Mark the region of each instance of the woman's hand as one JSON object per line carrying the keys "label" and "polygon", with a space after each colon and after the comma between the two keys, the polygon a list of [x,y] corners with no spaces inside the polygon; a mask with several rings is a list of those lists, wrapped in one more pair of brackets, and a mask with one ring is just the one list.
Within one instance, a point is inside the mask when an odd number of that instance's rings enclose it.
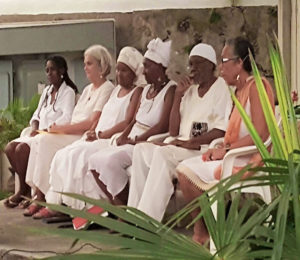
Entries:
{"label": "woman's hand", "polygon": [[183,96],[186,91],[192,84],[192,83],[191,79],[187,76],[183,77],[182,77],[178,84],[176,88],[176,93],[181,94]]}
{"label": "woman's hand", "polygon": [[224,148],[216,148],[214,149],[209,149],[206,153],[205,152],[202,156],[203,161],[209,161],[222,160],[224,157],[226,153],[226,149]]}
{"label": "woman's hand", "polygon": [[91,130],[87,132],[86,135],[86,139],[85,140],[89,142],[91,142],[97,139],[96,134],[97,133],[93,130]]}
{"label": "woman's hand", "polygon": [[33,129],[30,134],[30,137],[33,137],[37,135],[38,134],[39,134],[36,129]]}
{"label": "woman's hand", "polygon": [[117,146],[128,144],[130,144],[130,143],[132,140],[126,136],[126,137],[122,135],[121,136],[117,138],[116,142]]}
{"label": "woman's hand", "polygon": [[202,155],[202,160],[205,161],[209,161],[211,157],[213,149],[209,149],[204,153]]}
{"label": "woman's hand", "polygon": [[51,133],[58,133],[63,132],[63,130],[61,126],[57,125],[54,123],[48,128],[48,132]]}

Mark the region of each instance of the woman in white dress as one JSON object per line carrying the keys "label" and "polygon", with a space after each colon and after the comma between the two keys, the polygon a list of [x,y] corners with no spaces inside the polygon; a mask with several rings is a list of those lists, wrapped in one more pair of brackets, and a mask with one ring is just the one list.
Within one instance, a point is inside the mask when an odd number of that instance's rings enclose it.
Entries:
{"label": "woman in white dress", "polygon": [[[117,60],[116,71],[116,79],[118,84],[112,93],[108,101],[104,106],[101,117],[97,125],[95,132],[88,135],[58,151],[55,155],[52,161],[50,171],[50,188],[46,195],[46,201],[49,203],[54,203],[58,204],[63,203],[74,208],[81,209],[86,205],[82,201],[76,200],[66,196],[61,196],[60,192],[70,192],[83,194],[83,177],[86,175],[88,158],[94,153],[110,145],[110,138],[115,134],[123,131],[129,124],[133,120],[142,90],[140,86],[145,84],[146,82],[142,73],[143,69],[143,56],[134,47],[124,47],[120,52]],[[57,213],[47,208],[43,208],[37,213],[33,215],[33,218],[49,218],[57,215]]]}
{"label": "woman in white dress", "polygon": [[[130,166],[132,162],[132,156],[134,145],[138,142],[147,140],[150,136],[168,131],[169,117],[173,101],[174,92],[176,87],[176,83],[168,79],[166,73],[166,69],[169,63],[170,49],[171,42],[163,42],[158,38],[148,44],[148,49],[144,56],[144,74],[148,84],[144,89],[142,94],[139,108],[136,114],[135,118],[127,128],[117,140],[117,146],[107,148],[91,156],[88,163],[88,173],[84,180],[84,185],[90,185],[99,186],[98,193],[90,194],[95,198],[104,198],[103,193],[109,199],[111,203],[118,204],[126,204],[128,195],[128,176],[125,169]],[[97,184],[93,181],[93,176]]]}
{"label": "woman in white dress", "polygon": [[[110,95],[114,88],[114,85],[106,79],[111,69],[111,56],[105,47],[99,45],[95,45],[88,48],[84,54],[84,67],[87,78],[91,83],[84,90],[74,109],[70,123],[66,124],[53,124],[49,129],[50,133],[39,135],[31,145],[31,151],[28,163],[26,178],[26,183],[36,190],[36,199],[40,201],[45,201],[45,195],[50,187],[49,182],[49,173],[51,162],[56,152],[60,149],[68,145],[81,138],[84,132],[88,130],[94,131],[102,110]],[[40,210],[40,206],[33,203],[24,211],[24,216],[31,216]]]}
{"label": "woman in white dress", "polygon": [[[230,117],[224,140],[224,144],[219,148],[209,150],[200,157],[195,157],[182,161],[177,168],[181,190],[188,202],[201,195],[206,190],[214,186],[221,178],[222,159],[229,150],[245,146],[254,145],[253,141],[236,107],[234,107]],[[240,37],[227,41],[223,49],[221,57],[222,62],[220,66],[221,75],[229,85],[237,87],[235,94],[249,116],[262,140],[266,140],[269,134],[259,98],[254,78],[250,74],[252,70],[248,50],[254,55],[253,46],[245,39]],[[204,222],[202,219],[195,223],[193,240],[203,244],[210,238]],[[272,88],[268,81],[263,78],[264,85],[271,103],[274,109],[274,98]],[[249,162],[252,156],[239,157],[235,162],[235,166],[239,167],[244,166]],[[191,213],[194,218],[200,213],[200,209]]]}
{"label": "woman in white dress", "polygon": [[25,182],[25,178],[30,149],[31,144],[38,134],[37,130],[47,130],[52,124],[64,124],[70,122],[75,103],[75,95],[78,91],[76,86],[69,77],[68,72],[67,64],[64,58],[60,56],[52,56],[47,59],[46,64],[46,74],[50,85],[46,86],[40,98],[39,104],[30,121],[30,132],[28,136],[23,136],[12,141],[5,147],[5,153],[11,165],[14,172],[18,175],[20,182],[19,190],[16,190],[14,195],[13,195],[4,202],[4,206],[11,208],[18,206],[19,203],[21,208],[25,204],[22,196],[26,196],[30,197],[30,187]]}

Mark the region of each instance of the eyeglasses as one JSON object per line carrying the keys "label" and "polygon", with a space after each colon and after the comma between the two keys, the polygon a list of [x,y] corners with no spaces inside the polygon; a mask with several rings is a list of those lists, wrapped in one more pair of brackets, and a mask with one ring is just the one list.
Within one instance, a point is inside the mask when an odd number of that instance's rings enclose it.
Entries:
{"label": "eyeglasses", "polygon": [[240,58],[238,57],[234,57],[230,58],[221,58],[221,63],[223,64],[232,60],[236,60]]}

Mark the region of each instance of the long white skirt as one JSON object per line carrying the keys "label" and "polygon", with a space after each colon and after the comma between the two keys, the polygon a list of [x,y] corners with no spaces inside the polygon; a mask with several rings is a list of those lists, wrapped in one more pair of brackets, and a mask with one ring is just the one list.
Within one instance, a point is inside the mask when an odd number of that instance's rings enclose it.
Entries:
{"label": "long white skirt", "polygon": [[110,144],[110,139],[102,139],[91,142],[86,142],[83,138],[60,150],[56,153],[52,161],[50,171],[50,189],[46,195],[46,201],[50,203],[60,204],[63,203],[76,209],[80,209],[84,208],[85,204],[84,202],[74,199],[68,196],[62,196],[57,192],[68,192],[80,194],[90,197],[107,199],[105,193],[101,191],[92,175],[87,177],[88,165],[88,160],[91,155],[109,146]]}
{"label": "long white skirt", "polygon": [[[112,146],[108,148],[102,150],[92,155],[88,161],[88,176],[93,176],[91,172],[93,170],[99,173],[99,178],[106,186],[108,192],[114,197],[122,191],[125,187],[128,182],[129,178],[126,169],[131,165],[134,145],[127,144],[120,146]],[[85,186],[86,191],[92,187]]]}
{"label": "long white skirt", "polygon": [[49,180],[50,175],[49,174],[51,162],[56,152],[60,149],[72,143],[77,140],[82,136],[78,135],[74,135],[52,134],[38,134],[34,139],[34,140],[31,144],[31,150],[29,158],[28,163],[26,178],[26,183],[34,189],[37,188],[42,192],[46,194],[50,187]]}
{"label": "long white skirt", "polygon": [[30,137],[31,129],[31,127],[26,127],[28,128],[24,128],[21,133],[20,137],[17,138],[11,141],[12,142],[21,143],[25,143],[30,147],[35,137]]}

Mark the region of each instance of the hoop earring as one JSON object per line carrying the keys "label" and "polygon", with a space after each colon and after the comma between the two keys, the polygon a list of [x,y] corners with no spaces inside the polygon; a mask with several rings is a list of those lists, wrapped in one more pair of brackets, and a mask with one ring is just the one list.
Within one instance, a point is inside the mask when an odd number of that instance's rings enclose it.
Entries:
{"label": "hoop earring", "polygon": [[236,78],[236,81],[239,81],[240,77],[239,73]]}

